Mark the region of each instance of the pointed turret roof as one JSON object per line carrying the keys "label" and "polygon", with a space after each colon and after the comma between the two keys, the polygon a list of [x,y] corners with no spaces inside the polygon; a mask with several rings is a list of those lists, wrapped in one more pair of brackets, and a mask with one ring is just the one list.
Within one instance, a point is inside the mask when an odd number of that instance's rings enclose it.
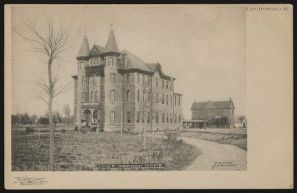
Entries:
{"label": "pointed turret roof", "polygon": [[119,51],[116,40],[115,35],[113,30],[111,30],[109,34],[109,36],[105,47],[104,52],[119,52]]}
{"label": "pointed turret roof", "polygon": [[90,48],[87,37],[85,34],[79,51],[77,58],[80,57],[86,57],[88,56],[90,52]]}

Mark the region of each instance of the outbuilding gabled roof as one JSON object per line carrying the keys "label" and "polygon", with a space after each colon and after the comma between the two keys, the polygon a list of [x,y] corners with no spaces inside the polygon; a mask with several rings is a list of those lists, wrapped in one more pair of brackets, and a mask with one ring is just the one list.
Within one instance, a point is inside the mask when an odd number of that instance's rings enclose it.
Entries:
{"label": "outbuilding gabled roof", "polygon": [[233,109],[235,108],[233,103],[232,100],[227,100],[229,101],[215,101],[199,102],[194,102],[192,105],[191,110],[201,110],[206,109],[204,110],[209,109]]}

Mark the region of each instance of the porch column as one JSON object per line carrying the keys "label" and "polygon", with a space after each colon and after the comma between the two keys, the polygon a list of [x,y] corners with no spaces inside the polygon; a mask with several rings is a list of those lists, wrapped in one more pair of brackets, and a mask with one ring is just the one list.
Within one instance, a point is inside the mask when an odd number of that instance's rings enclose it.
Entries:
{"label": "porch column", "polygon": [[93,115],[94,109],[90,109],[91,114],[90,112],[91,120],[91,124],[94,122],[93,117]]}

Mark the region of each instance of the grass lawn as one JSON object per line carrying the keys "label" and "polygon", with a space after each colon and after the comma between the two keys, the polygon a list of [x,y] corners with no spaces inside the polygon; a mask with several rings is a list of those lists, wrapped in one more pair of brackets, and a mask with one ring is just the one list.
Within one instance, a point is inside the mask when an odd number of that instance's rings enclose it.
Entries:
{"label": "grass lawn", "polygon": [[[197,148],[179,141],[173,141],[157,138],[153,141],[151,137],[147,137],[147,150],[143,150],[143,138],[138,139],[138,135],[130,134],[124,134],[121,137],[120,133],[107,133],[103,132],[98,134],[92,133],[79,133],[75,134],[66,132],[65,134],[55,133],[55,163],[54,167],[56,171],[77,171],[88,170],[92,171],[101,170],[182,170],[189,165],[200,153]],[[12,139],[12,171],[47,171],[49,155],[49,138],[48,134],[42,134],[39,141],[38,134],[13,134]],[[165,168],[118,168],[108,169],[100,167],[100,164],[145,164],[147,163],[163,163]]]}
{"label": "grass lawn", "polygon": [[208,140],[224,144],[227,144],[234,145],[242,149],[247,150],[247,138],[246,129],[245,132],[241,129],[240,131],[235,131],[234,129],[229,131],[226,129],[219,129],[211,131],[211,129],[207,130],[195,130],[197,131],[191,130],[190,131],[184,130],[186,131],[180,134],[181,136],[198,138],[201,139]]}

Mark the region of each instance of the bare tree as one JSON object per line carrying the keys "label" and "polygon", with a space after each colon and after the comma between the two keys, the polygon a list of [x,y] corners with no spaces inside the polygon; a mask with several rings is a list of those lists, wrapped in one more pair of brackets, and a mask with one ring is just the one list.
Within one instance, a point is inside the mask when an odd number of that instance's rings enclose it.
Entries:
{"label": "bare tree", "polygon": [[37,97],[48,105],[49,121],[50,145],[49,166],[49,170],[54,171],[54,137],[53,114],[52,110],[53,102],[54,98],[61,94],[61,93],[65,92],[66,84],[58,89],[57,82],[59,81],[59,77],[53,73],[53,67],[54,63],[61,55],[64,50],[69,38],[69,32],[63,30],[61,26],[57,27],[51,19],[46,22],[46,30],[38,30],[36,26],[36,22],[34,25],[32,22],[24,22],[29,34],[25,35],[22,30],[22,33],[15,28],[14,27],[14,31],[22,38],[33,44],[32,45],[34,51],[43,54],[47,59],[47,65],[48,81],[44,81],[42,78],[37,81],[39,91],[35,90]]}

